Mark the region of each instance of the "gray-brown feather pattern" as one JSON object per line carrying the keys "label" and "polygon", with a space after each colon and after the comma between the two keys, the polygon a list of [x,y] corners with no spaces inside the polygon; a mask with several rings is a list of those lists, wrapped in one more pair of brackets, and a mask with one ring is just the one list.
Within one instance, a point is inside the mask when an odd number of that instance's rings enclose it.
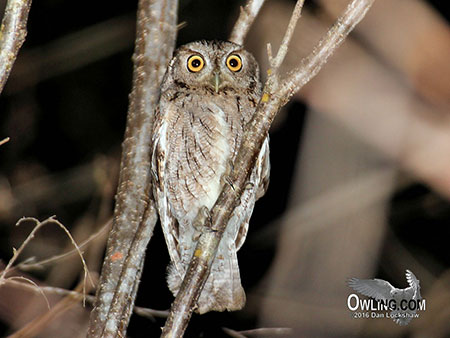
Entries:
{"label": "gray-brown feather pattern", "polygon": [[[152,176],[155,182],[154,191],[162,226],[172,263],[168,275],[169,288],[176,295],[194,250],[200,229],[196,229],[194,220],[201,206],[212,208],[223,185],[223,177],[234,159],[239,148],[245,125],[251,118],[260,95],[261,85],[259,81],[258,66],[253,57],[239,46],[228,42],[215,42],[201,41],[182,46],[176,51],[163,82],[159,109],[156,114],[153,138]],[[244,242],[255,200],[265,193],[269,176],[268,143],[266,139],[254,171],[251,175],[251,188],[246,190],[227,227],[209,276],[198,302],[198,312],[233,310],[241,309],[245,302],[245,294],[241,285],[236,253]],[[188,58],[193,54],[202,56],[205,63],[204,68],[197,73],[190,72],[186,65]],[[238,72],[230,72],[225,61],[230,54],[237,54],[242,60],[242,69]],[[215,72],[220,72],[221,84],[218,93],[211,84]]]}

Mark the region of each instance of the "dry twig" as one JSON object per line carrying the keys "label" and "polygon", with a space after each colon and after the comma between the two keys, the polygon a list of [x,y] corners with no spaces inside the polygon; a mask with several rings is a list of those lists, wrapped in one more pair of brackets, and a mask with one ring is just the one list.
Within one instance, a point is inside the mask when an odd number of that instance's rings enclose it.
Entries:
{"label": "dry twig", "polygon": [[[32,337],[36,336],[48,326],[50,322],[51,322],[75,305],[78,301],[80,299],[72,294],[68,294],[62,299],[48,311],[42,314],[30,322],[22,328],[13,334],[9,336],[9,338]],[[79,294],[81,290],[83,290],[82,295],[85,294],[84,290],[85,288],[84,283],[80,283],[76,288],[74,292]],[[83,299],[84,302],[84,296]]]}
{"label": "dry twig", "polygon": [[120,176],[112,230],[109,237],[106,253],[96,297],[96,304],[91,316],[88,337],[121,337],[125,335],[135,298],[144,260],[145,251],[157,219],[156,211],[150,198],[151,192],[149,173],[150,159],[150,138],[154,111],[159,97],[159,87],[175,45],[177,4],[177,0],[140,0],[138,7],[137,33],[134,57],[133,89],[131,93],[121,163]]}
{"label": "dry twig", "polygon": [[[301,62],[299,66],[290,72],[285,80],[280,79],[277,68],[271,70],[260,101],[253,118],[249,123],[231,173],[228,180],[229,184],[224,185],[223,189],[211,211],[211,219],[204,221],[203,232],[200,237],[185,277],[173,304],[161,337],[181,337],[187,326],[198,298],[205,282],[222,236],[234,209],[238,204],[242,193],[248,180],[272,121],[279,110],[292,96],[296,92],[316,74],[335,50],[358,22],[362,19],[372,4],[374,0],[353,0],[348,6],[343,14],[314,49],[312,53]],[[297,6],[286,33],[283,43],[287,45],[290,38],[289,35],[300,15],[300,9],[302,1],[298,1]],[[282,62],[288,46],[281,46],[272,64],[278,67],[278,62]]]}
{"label": "dry twig", "polygon": [[261,328],[249,330],[238,331],[227,328],[223,328],[224,332],[231,336],[229,337],[240,338],[245,338],[253,336],[258,337],[275,337],[292,336],[293,330],[289,328]]}
{"label": "dry twig", "polygon": [[240,7],[240,15],[234,27],[229,40],[238,44],[243,45],[246,36],[252,24],[259,12],[265,0],[249,0],[245,7]]}
{"label": "dry twig", "polygon": [[0,146],[8,142],[10,139],[11,138],[7,137],[1,140],[0,141]]}
{"label": "dry twig", "polygon": [[36,269],[41,269],[44,265],[58,261],[62,260],[71,256],[78,252],[77,249],[80,250],[85,246],[89,244],[95,239],[101,235],[105,232],[110,229],[111,223],[112,221],[110,220],[103,225],[99,230],[90,236],[85,240],[82,243],[78,244],[78,248],[75,248],[69,251],[59,255],[56,255],[52,257],[38,261],[35,260],[35,257],[31,257],[23,262],[18,264],[16,267],[20,270],[24,271],[28,271]]}
{"label": "dry twig", "polygon": [[[6,284],[20,288],[24,288],[33,292],[41,294],[45,299],[48,308],[50,308],[50,304],[44,294],[51,294],[60,296],[64,297],[69,296],[79,301],[85,299],[86,302],[92,305],[96,302],[96,297],[91,295],[85,295],[79,291],[69,290],[63,288],[48,286],[40,286],[26,278],[22,277],[15,276],[7,279]],[[156,317],[166,318],[169,312],[165,310],[157,310],[136,306],[133,307],[133,312],[140,316],[148,318],[152,320]],[[20,280],[25,281],[20,283]]]}
{"label": "dry twig", "polygon": [[36,223],[36,225],[18,249],[13,249],[13,256],[9,261],[5,268],[0,274],[0,285],[4,283],[6,279],[6,275],[10,272],[15,262],[21,253],[28,244],[34,237],[37,231],[42,227],[48,224],[55,224],[59,226],[66,234],[75,248],[79,256],[83,266],[84,271],[83,290],[83,294],[86,294],[85,289],[86,279],[89,279],[92,286],[95,285],[90,275],[85,261],[80,249],[76,243],[72,236],[65,226],[57,220],[53,216],[41,222],[34,218],[29,217],[25,217],[21,219],[17,222],[16,226],[20,225],[22,222],[29,221]]}
{"label": "dry twig", "polygon": [[[19,285],[24,286],[30,288],[35,292],[39,292],[42,297],[44,298],[47,308],[50,309],[50,305],[49,301],[41,287],[32,280],[29,278],[21,276],[13,276],[4,280],[5,285],[6,284]],[[80,299],[83,299],[83,294],[80,293]],[[23,282],[18,282],[21,281]]]}
{"label": "dry twig", "polygon": [[5,11],[0,30],[0,93],[1,93],[8,78],[20,48],[25,40],[26,32],[26,25],[31,4],[31,0],[8,0]]}

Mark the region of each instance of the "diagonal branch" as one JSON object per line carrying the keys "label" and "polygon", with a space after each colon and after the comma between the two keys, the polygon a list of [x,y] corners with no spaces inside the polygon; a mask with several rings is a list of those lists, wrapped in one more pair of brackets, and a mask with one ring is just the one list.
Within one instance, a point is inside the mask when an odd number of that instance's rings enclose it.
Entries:
{"label": "diagonal branch", "polygon": [[6,5],[5,12],[1,25],[0,32],[0,93],[1,93],[8,78],[20,48],[25,40],[26,34],[26,25],[31,4],[31,0],[9,0]]}
{"label": "diagonal branch", "polygon": [[336,22],[309,55],[303,60],[299,66],[292,70],[282,84],[280,90],[280,94],[288,100],[316,75],[337,47],[343,42],[346,37],[363,18],[375,0],[363,0],[357,1],[353,0],[348,6],[344,13],[340,16]]}
{"label": "diagonal branch", "polygon": [[124,337],[131,313],[144,260],[146,246],[151,238],[157,217],[153,202],[150,198],[151,192],[149,172],[150,162],[150,144],[153,114],[159,98],[159,87],[175,45],[178,1],[174,0],[140,0],[138,7],[137,33],[134,57],[133,89],[131,93],[121,162],[121,168],[112,229],[109,236],[106,254],[97,292],[95,307],[91,314],[88,337]]}
{"label": "diagonal branch", "polygon": [[[181,337],[186,329],[197,300],[206,281],[220,241],[232,214],[239,201],[256,161],[262,145],[272,122],[279,109],[287,102],[289,98],[314,76],[355,25],[362,19],[374,0],[353,0],[348,6],[343,14],[309,56],[295,69],[290,73],[287,79],[280,83],[277,69],[273,69],[264,88],[263,93],[253,118],[246,127],[242,142],[232,170],[228,180],[229,184],[224,185],[223,189],[211,211],[211,219],[206,220],[200,237],[183,282],[173,304],[161,337]],[[287,49],[287,46],[281,46],[280,50]],[[289,37],[283,43],[288,44]]]}
{"label": "diagonal branch", "polygon": [[269,61],[271,68],[275,69],[279,69],[284,60],[287,53],[289,45],[297,23],[300,17],[302,8],[303,8],[304,0],[300,1],[297,1],[291,17],[282,42],[278,51],[276,58],[272,59],[272,53],[270,44],[268,44],[268,51]]}
{"label": "diagonal branch", "polygon": [[229,41],[233,42],[240,45],[243,45],[244,40],[250,28],[261,8],[265,0],[249,0],[245,7],[240,7],[240,14],[236,23],[230,35]]}

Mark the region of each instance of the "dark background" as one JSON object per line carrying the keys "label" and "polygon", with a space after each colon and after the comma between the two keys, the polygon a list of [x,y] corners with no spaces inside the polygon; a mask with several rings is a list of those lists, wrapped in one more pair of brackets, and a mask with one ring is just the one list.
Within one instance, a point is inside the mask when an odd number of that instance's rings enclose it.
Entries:
{"label": "dark background", "polygon": [[[51,198],[35,199],[25,189],[27,182],[38,177],[54,177],[59,183],[74,169],[102,157],[117,164],[120,156],[120,146],[124,132],[132,74],[132,57],[136,1],[81,1],[41,0],[33,2],[29,17],[27,38],[8,83],[0,98],[0,139],[9,136],[11,141],[0,147],[0,187],[22,192],[22,202],[0,216],[0,259],[6,263],[10,257],[12,246],[17,246],[26,234],[14,229],[13,225],[21,216],[31,216],[41,219],[54,215],[69,228],[87,212],[97,214],[101,201],[97,189],[88,185],[79,188],[84,192],[74,193],[61,184]],[[271,134],[271,184],[266,196],[256,204],[246,244],[238,254],[243,285],[247,291],[255,286],[268,268],[275,252],[276,236],[262,244],[252,238],[266,225],[283,213],[289,196],[293,169],[302,134],[305,106],[298,101],[290,105],[286,117]],[[424,252],[442,266],[449,267],[448,240],[448,226],[450,219],[450,204],[421,183],[410,183],[395,193],[392,197],[389,219],[391,228],[404,245],[419,253]],[[187,23],[179,32],[177,45],[198,39],[226,39],[232,24],[237,16],[240,1],[180,1],[179,21]],[[157,226],[147,252],[147,257],[137,299],[137,305],[158,309],[168,309],[172,298],[164,279],[168,256],[161,230]],[[224,335],[221,327],[229,327],[237,330],[255,327],[257,318],[247,313],[210,313],[203,316],[193,315],[186,337],[217,337]],[[129,337],[143,337],[158,336],[165,321],[157,318],[155,322],[133,315],[128,332]],[[85,31],[98,25],[120,30],[118,41],[100,43],[104,30]],[[60,235],[48,234],[48,244],[59,248],[62,240]],[[430,1],[433,5],[448,19],[443,1]],[[86,34],[93,42],[79,42],[77,34]],[[436,230],[432,232],[418,232],[424,223]],[[383,278],[390,267],[380,266],[378,277]],[[70,55],[74,46],[86,48],[74,56]],[[9,325],[3,322],[0,335],[7,334]],[[110,214],[113,209],[112,196],[107,207]],[[38,272],[37,277],[45,278],[45,272]]]}

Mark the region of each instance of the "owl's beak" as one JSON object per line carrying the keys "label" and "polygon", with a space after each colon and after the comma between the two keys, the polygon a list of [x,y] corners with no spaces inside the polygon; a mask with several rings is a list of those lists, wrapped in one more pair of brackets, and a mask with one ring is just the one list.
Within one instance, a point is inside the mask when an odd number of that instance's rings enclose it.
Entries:
{"label": "owl's beak", "polygon": [[216,94],[217,93],[219,92],[219,88],[222,81],[221,82],[220,72],[215,70],[214,75],[211,79],[211,82],[215,89]]}

